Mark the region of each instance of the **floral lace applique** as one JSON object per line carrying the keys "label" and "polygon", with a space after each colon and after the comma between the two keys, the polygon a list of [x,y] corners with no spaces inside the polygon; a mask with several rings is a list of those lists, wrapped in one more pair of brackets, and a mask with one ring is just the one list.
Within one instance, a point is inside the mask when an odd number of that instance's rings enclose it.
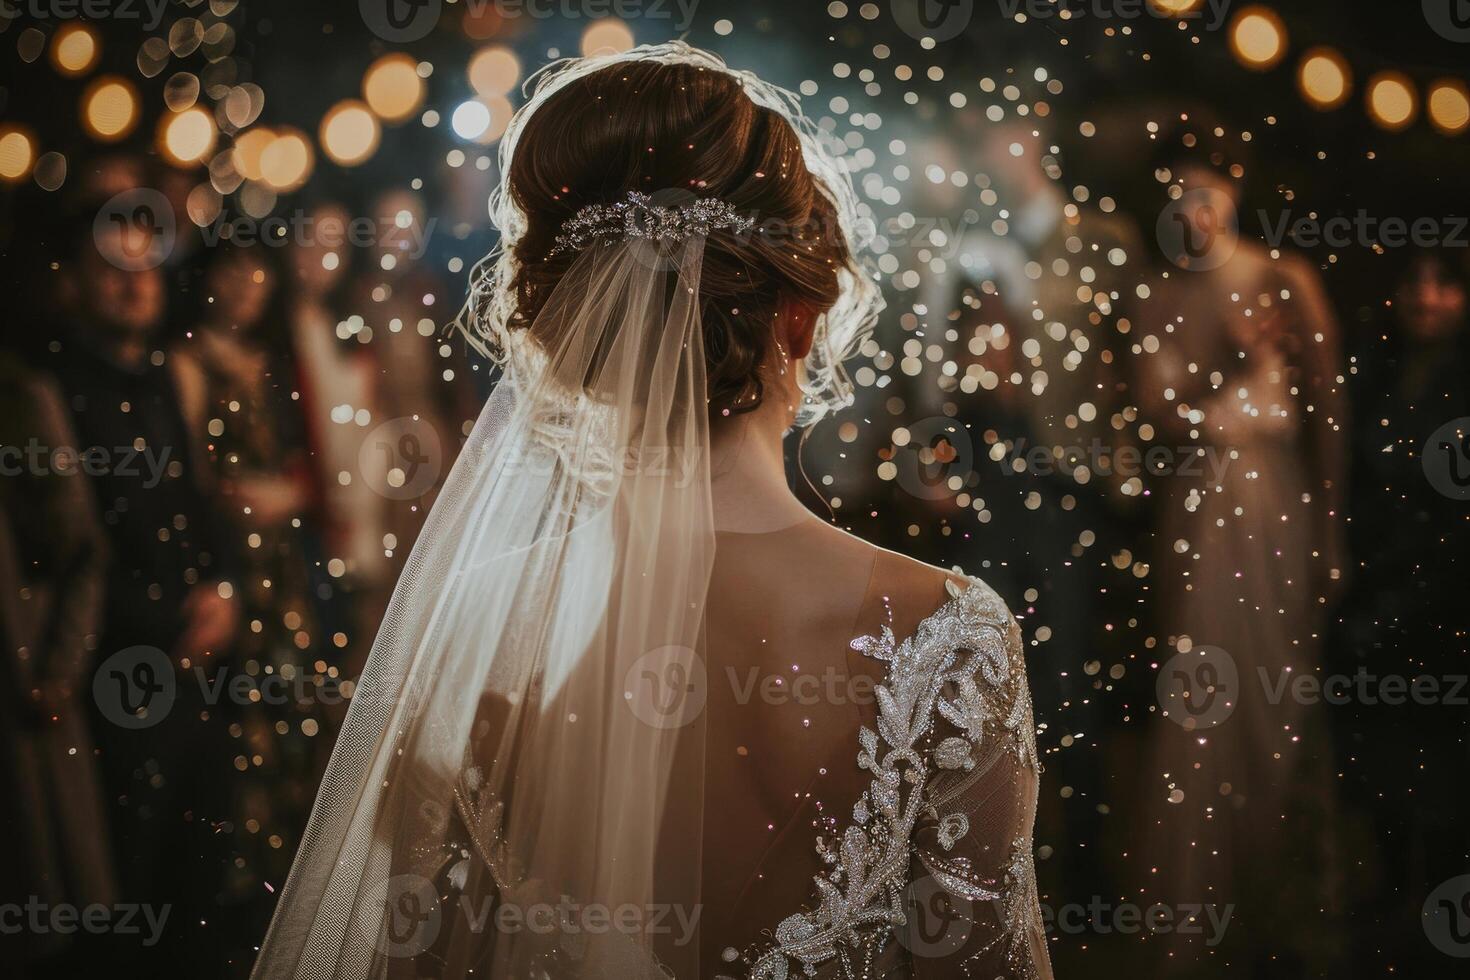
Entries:
{"label": "floral lace applique", "polygon": [[[1004,738],[1020,764],[1037,769],[1035,738],[1017,628],[1001,598],[976,578],[964,592],[948,582],[952,599],[921,623],[912,636],[898,644],[888,625],[878,635],[853,639],[851,647],[888,665],[885,679],[874,688],[878,709],[876,729],[861,727],[858,766],[872,773],[872,782],[853,807],[853,819],[836,843],[819,836],[816,851],[830,870],[815,876],[817,908],[786,917],[774,930],[774,944],[747,960],[751,980],[786,980],[796,965],[809,975],[835,958],[844,977],[861,976],[906,920],[903,903],[913,856],[944,889],[973,901],[1000,902],[1008,960],[1026,956],[1026,933],[1035,914],[1036,894],[1029,842],[1016,841],[1003,882],[987,882],[974,875],[968,858],[920,849],[913,839],[922,817],[936,821],[939,850],[947,853],[971,830],[965,813],[940,813],[946,801],[930,799],[928,784],[935,771],[965,772],[976,767],[975,750],[992,739]],[[964,733],[927,745],[940,717]]]}

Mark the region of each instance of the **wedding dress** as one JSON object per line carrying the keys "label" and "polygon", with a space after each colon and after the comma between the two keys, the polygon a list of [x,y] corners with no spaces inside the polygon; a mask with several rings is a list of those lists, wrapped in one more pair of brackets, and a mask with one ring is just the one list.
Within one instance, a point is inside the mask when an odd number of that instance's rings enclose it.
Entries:
{"label": "wedding dress", "polygon": [[[359,685],[254,973],[255,978],[484,977],[525,978],[1050,977],[1030,851],[1039,770],[1018,626],[991,589],[873,549],[814,518],[755,534],[716,530],[699,295],[704,240],[712,233],[753,234],[752,221],[711,198],[670,205],[632,194],[581,213],[563,228],[576,258],[530,327],[507,330],[515,259],[503,248],[475,281],[470,312],[474,334],[505,372],[448,478],[410,559]],[[850,242],[862,241],[851,181],[790,95],[680,43],[562,64],[544,76],[502,140],[502,173],[527,116],[570,79],[630,58],[655,58],[733,74],[751,99],[782,114],[801,137],[805,164],[834,202]],[[881,306],[873,280],[844,273],[841,297],[817,324],[796,421],[805,425],[851,400],[843,363]],[[525,225],[503,190],[491,205],[508,243]]]}

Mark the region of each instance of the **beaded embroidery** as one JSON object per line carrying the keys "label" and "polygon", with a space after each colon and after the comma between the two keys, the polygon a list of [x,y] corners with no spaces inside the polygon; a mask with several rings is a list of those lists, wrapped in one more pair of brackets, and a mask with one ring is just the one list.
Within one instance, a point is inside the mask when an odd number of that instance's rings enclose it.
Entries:
{"label": "beaded embroidery", "polygon": [[[977,880],[968,859],[932,854],[915,846],[914,833],[922,815],[937,819],[939,847],[947,852],[970,831],[968,816],[962,813],[939,814],[925,787],[932,771],[973,769],[972,751],[986,738],[1004,736],[1019,763],[1037,769],[1037,753],[1018,632],[1002,600],[985,583],[973,578],[963,593],[950,583],[951,600],[921,623],[913,635],[899,644],[886,624],[878,635],[853,639],[851,647],[888,665],[887,677],[874,689],[878,707],[877,730],[860,728],[858,766],[873,773],[873,781],[854,806],[853,819],[836,846],[819,837],[816,850],[831,870],[816,877],[817,909],[788,916],[774,931],[774,945],[756,957],[748,975],[753,980],[787,980],[794,965],[813,976],[821,964],[836,959],[845,978],[864,972],[904,922],[903,897],[913,856],[942,888],[973,901],[998,902],[1007,958],[1022,976],[1031,976],[1026,935],[1036,916],[1036,892],[1029,840],[1015,840],[1001,882]],[[964,732],[926,752],[922,741],[933,729],[938,716]]]}

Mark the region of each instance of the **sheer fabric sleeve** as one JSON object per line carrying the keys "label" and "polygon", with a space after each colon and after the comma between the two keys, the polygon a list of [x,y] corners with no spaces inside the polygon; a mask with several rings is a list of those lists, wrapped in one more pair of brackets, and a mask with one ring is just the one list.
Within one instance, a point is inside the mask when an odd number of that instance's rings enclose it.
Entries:
{"label": "sheer fabric sleeve", "polygon": [[808,909],[789,915],[773,930],[771,946],[752,961],[751,980],[786,980],[790,977],[974,978],[978,980],[1051,980],[1030,853],[1038,774],[1031,704],[1021,657],[1020,631],[999,596],[977,579],[964,589],[950,580],[951,599],[900,643],[890,627],[852,641],[853,649],[884,664],[884,678],[875,685],[876,716],[858,729],[858,768],[872,776],[840,834],[818,839],[818,853],[829,868],[815,879],[816,899]]}
{"label": "sheer fabric sleeve", "polygon": [[915,829],[909,909],[914,919],[909,925],[912,976],[920,980],[957,977],[1050,980],[1052,974],[1040,915],[1032,852],[1032,835],[1040,777],[1019,627],[1007,612],[982,626],[966,670],[945,685],[927,759],[929,775],[924,814]]}

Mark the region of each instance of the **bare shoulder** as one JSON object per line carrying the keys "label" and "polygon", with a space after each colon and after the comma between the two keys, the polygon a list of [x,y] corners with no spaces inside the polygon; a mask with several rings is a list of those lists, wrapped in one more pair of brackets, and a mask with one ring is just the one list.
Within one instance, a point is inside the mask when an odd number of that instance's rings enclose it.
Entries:
{"label": "bare shoulder", "polygon": [[912,631],[923,620],[945,605],[950,599],[971,587],[973,581],[959,572],[927,564],[870,543],[836,526],[824,524],[821,533],[824,537],[823,547],[840,556],[842,560],[872,568],[865,607],[859,622],[867,629],[886,623],[900,636]]}

